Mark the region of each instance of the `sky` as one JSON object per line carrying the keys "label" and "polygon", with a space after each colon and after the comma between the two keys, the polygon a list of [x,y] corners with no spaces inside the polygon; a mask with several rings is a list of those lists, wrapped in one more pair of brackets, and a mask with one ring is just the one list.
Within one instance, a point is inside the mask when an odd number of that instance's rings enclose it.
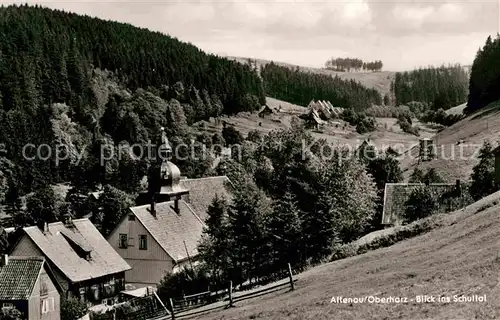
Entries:
{"label": "sky", "polygon": [[471,64],[478,49],[483,46],[488,35],[494,35],[500,30],[500,0],[471,1],[393,0],[378,1],[366,0],[287,0],[257,0],[119,1],[76,0],[68,1],[0,1],[4,4],[21,3],[38,4],[49,7],[127,23],[165,33],[195,45],[207,52],[222,55],[265,59],[313,67],[322,67],[327,59],[334,57],[355,57],[365,61],[382,60],[385,70],[394,71],[410,70],[416,67],[452,63]]}

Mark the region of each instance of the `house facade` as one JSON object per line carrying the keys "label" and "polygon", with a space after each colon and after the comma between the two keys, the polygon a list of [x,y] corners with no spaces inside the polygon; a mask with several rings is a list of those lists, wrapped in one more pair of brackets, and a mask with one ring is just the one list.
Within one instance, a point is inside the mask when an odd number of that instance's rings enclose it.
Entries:
{"label": "house facade", "polygon": [[266,105],[258,112],[258,116],[262,118],[265,118],[274,114],[275,114],[275,112],[272,108],[267,105]]}
{"label": "house facade", "polygon": [[91,305],[114,302],[118,295],[125,287],[125,272],[132,269],[109,244],[92,223],[87,219],[72,220],[45,224],[42,229],[36,226],[23,228],[24,233],[12,251],[11,256],[37,256],[44,257],[48,265],[53,271],[56,281],[62,289],[62,296],[69,298],[77,298]]}
{"label": "house facade", "polygon": [[[229,179],[225,176],[194,179],[181,179],[180,171],[176,165],[169,161],[164,160],[158,171],[152,173],[158,177],[149,177],[149,191],[143,193],[143,203],[131,208],[108,237],[108,242],[132,268],[126,272],[127,283],[133,284],[137,287],[156,286],[167,272],[175,272],[186,266],[196,263],[198,254],[197,247],[205,226],[204,222],[207,217],[207,211],[214,198],[218,196],[231,200]],[[168,146],[168,141],[163,137],[164,144]],[[157,181],[159,185],[153,186]]]}
{"label": "house facade", "polygon": [[0,268],[0,308],[5,309],[15,308],[22,313],[21,319],[32,320],[60,320],[60,294],[61,288],[58,286],[53,273],[43,257],[11,257],[5,256],[2,260],[2,265]]}

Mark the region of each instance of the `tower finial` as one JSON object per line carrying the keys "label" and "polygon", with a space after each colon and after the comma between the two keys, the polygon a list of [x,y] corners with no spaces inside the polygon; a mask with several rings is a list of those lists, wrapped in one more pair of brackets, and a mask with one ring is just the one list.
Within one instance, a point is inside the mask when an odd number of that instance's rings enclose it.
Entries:
{"label": "tower finial", "polygon": [[160,128],[161,133],[160,150],[160,156],[162,161],[168,160],[170,158],[172,150],[167,137],[164,126]]}

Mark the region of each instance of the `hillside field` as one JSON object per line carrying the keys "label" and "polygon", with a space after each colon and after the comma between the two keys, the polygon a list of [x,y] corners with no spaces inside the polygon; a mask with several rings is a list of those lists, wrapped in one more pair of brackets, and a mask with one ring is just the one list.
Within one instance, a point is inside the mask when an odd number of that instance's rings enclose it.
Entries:
{"label": "hillside field", "polygon": [[[402,152],[418,144],[419,139],[432,137],[436,131],[415,120],[415,124],[421,127],[420,137],[402,132],[395,118],[376,118],[378,127],[376,131],[362,135],[357,133],[354,127],[347,124],[342,120],[331,120],[329,124],[321,132],[311,131],[313,136],[318,139],[326,139],[331,145],[342,144],[355,148],[365,140],[370,139],[377,149],[384,149],[390,146],[401,152]],[[290,122],[293,116],[297,116],[306,111],[306,108],[268,97],[265,102],[272,108],[277,108],[281,105],[281,112],[269,118],[261,118],[255,113],[243,112],[231,117],[225,116],[220,119],[233,126],[245,136],[252,130],[257,130],[265,134],[275,130],[283,129],[290,126]],[[213,133],[222,129],[222,124],[217,124],[213,122],[205,123],[204,130]]]}
{"label": "hillside field", "polygon": [[[295,291],[264,296],[240,303],[234,308],[205,315],[197,318],[208,320],[256,319],[277,320],[288,319],[341,320],[376,319],[412,319],[441,320],[497,319],[500,315],[500,278],[498,272],[500,265],[500,255],[498,251],[500,234],[500,221],[497,216],[500,209],[500,192],[497,192],[465,208],[452,213],[433,216],[434,222],[442,226],[430,232],[388,247],[357,256],[325,264],[311,269],[297,276],[298,280]],[[373,296],[380,298],[399,297],[408,299],[408,303],[331,303],[332,296],[333,297],[358,298]],[[454,295],[468,297],[481,296],[486,301],[454,302]],[[442,302],[426,303],[416,302],[419,295],[433,296],[436,300],[442,296]]]}
{"label": "hillside field", "polygon": [[[430,161],[418,164],[417,157],[419,150],[418,146],[413,148],[401,157],[401,163],[405,178],[408,178],[416,167],[424,169],[431,168],[435,168],[446,181],[454,181],[457,179],[468,180],[473,168],[479,161],[477,157],[477,153],[486,139],[495,144],[500,141],[500,102],[496,102],[468,116],[462,120],[436,134],[434,140],[437,147],[437,157]],[[455,108],[464,108],[463,104]]]}
{"label": "hillside field", "polygon": [[[344,80],[350,80],[352,79],[358,81],[366,87],[375,89],[380,92],[382,96],[390,92],[390,86],[395,76],[395,72],[388,71],[374,72],[340,72],[319,68],[304,67],[281,62],[272,62],[278,65],[288,67],[294,69],[298,68],[301,72],[307,72],[319,74],[324,74],[333,76],[337,75]],[[260,70],[260,66],[270,63],[271,61],[260,59],[252,59],[251,60],[256,62],[257,66]],[[249,58],[237,57],[226,57],[226,58],[237,61],[241,63],[247,63]]]}

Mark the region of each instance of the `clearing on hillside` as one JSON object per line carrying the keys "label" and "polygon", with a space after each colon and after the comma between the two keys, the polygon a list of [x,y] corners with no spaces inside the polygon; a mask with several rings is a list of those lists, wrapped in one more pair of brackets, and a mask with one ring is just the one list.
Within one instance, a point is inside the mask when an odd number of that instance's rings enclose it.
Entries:
{"label": "clearing on hillside", "polygon": [[486,139],[493,143],[497,143],[500,137],[500,100],[468,116],[462,120],[436,134],[434,138],[437,151],[436,153],[437,157],[431,161],[418,163],[419,146],[415,146],[405,154],[401,156],[401,164],[404,174],[406,180],[417,166],[422,169],[435,168],[446,181],[454,181],[457,179],[468,180],[473,168],[479,161],[477,157],[477,153]]}
{"label": "clearing on hillside", "polygon": [[[316,68],[299,66],[287,63],[273,61],[277,65],[288,67],[294,70],[298,68],[302,72],[307,72],[319,74],[324,74],[333,76],[338,75],[341,79],[348,80],[354,80],[358,81],[367,88],[372,88],[380,92],[382,96],[390,92],[391,82],[394,80],[395,72],[388,71],[374,72],[338,72],[320,68]],[[272,61],[262,59],[252,59],[251,60],[257,64],[258,71],[262,65],[268,64]],[[225,57],[227,58],[244,64],[248,63],[249,58],[237,57]]]}
{"label": "clearing on hillside", "polygon": [[[444,214],[433,217],[445,226],[422,235],[396,244],[392,246],[323,265],[309,270],[299,275],[295,291],[265,296],[239,304],[235,308],[216,312],[197,318],[209,320],[254,319],[279,320],[285,319],[346,320],[373,319],[424,319],[428,320],[489,319],[498,319],[500,315],[500,279],[498,271],[500,267],[500,222],[498,218],[500,191],[452,214]],[[331,303],[332,297],[359,298],[371,297],[384,298],[396,297],[408,299],[406,303]],[[418,303],[419,294],[434,297],[435,303]],[[453,297],[463,299],[462,296],[475,301],[455,302]]]}
{"label": "clearing on hillside", "polygon": [[[391,118],[377,118],[377,130],[373,132],[365,134],[360,134],[356,132],[356,128],[339,119],[331,120],[329,124],[319,131],[311,130],[313,136],[319,139],[325,139],[331,144],[346,144],[354,148],[361,144],[366,139],[370,139],[377,149],[384,149],[390,146],[399,151],[402,152],[412,147],[417,144],[419,139],[432,137],[437,131],[415,120],[414,125],[421,127],[420,137],[403,132],[397,123],[397,119]],[[277,108],[281,105],[281,112],[269,118],[261,118],[255,113],[244,112],[230,117],[225,116],[220,119],[233,126],[244,135],[247,135],[249,131],[256,130],[266,134],[274,130],[289,128],[292,117],[297,116],[307,111],[306,108],[283,101],[271,98],[266,98],[266,103],[272,108]],[[218,124],[214,122],[208,122],[200,129],[212,133],[222,130],[222,124]]]}

